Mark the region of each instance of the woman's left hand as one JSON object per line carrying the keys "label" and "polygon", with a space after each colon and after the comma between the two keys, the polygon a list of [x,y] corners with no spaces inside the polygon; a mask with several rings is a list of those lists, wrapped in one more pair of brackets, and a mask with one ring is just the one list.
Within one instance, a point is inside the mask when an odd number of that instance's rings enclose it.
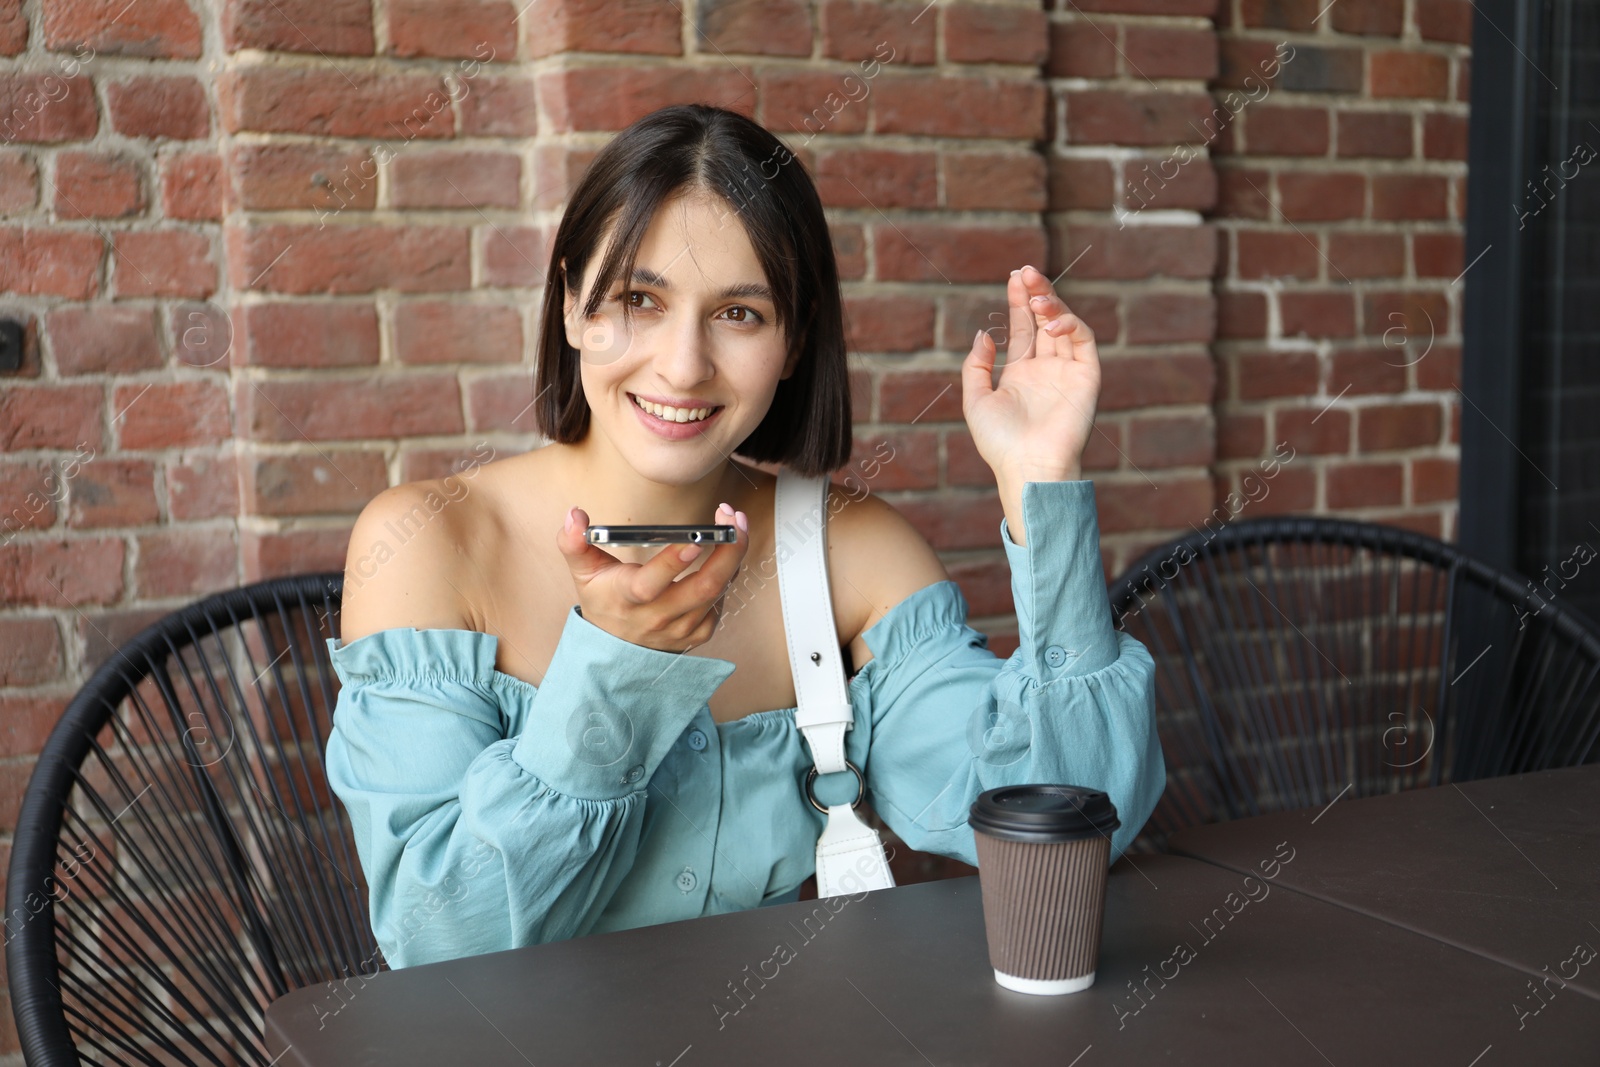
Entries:
{"label": "woman's left hand", "polygon": [[1042,273],[1030,266],[1012,274],[1007,285],[1009,320],[1007,355],[997,387],[990,384],[997,348],[987,331],[980,331],[962,367],[963,412],[976,448],[995,473],[999,483],[1020,489],[1022,482],[1075,480],[1081,477],[1081,457],[1092,427],[1101,381],[1099,360],[1093,331],[1063,303]]}

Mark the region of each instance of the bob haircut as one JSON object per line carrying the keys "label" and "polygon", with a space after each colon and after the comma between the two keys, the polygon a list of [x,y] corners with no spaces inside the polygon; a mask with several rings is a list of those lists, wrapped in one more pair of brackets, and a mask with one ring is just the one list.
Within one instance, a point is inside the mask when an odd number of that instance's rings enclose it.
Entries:
{"label": "bob haircut", "polygon": [[699,190],[719,195],[739,217],[773,292],[778,326],[785,330],[788,357],[798,356],[792,375],[779,381],[767,415],[733,452],[751,461],[780,463],[806,476],[824,475],[847,464],[852,450],[852,424],[843,317],[836,261],[820,199],[807,172],[772,133],[738,113],[705,104],[667,106],[639,119],[612,139],[594,160],[572,194],[555,236],[546,283],[540,331],[535,416],[540,431],[555,442],[574,444],[587,436],[591,412],[580,383],[580,352],[567,342],[563,319],[568,277],[577,291],[587,266],[614,225],[614,236],[581,314],[588,319],[618,279],[631,278],[639,245],[657,208],[678,193]]}

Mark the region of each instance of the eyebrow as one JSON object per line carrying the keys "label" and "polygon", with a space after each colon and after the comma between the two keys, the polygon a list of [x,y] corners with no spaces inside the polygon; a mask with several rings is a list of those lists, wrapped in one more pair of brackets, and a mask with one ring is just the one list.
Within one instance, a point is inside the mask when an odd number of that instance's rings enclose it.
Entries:
{"label": "eyebrow", "polygon": [[[720,299],[744,297],[774,300],[773,294],[769,286],[763,284],[746,282],[727,287],[716,295]],[[669,282],[662,276],[647,268],[635,267],[631,278],[637,283],[665,290],[671,290]]]}

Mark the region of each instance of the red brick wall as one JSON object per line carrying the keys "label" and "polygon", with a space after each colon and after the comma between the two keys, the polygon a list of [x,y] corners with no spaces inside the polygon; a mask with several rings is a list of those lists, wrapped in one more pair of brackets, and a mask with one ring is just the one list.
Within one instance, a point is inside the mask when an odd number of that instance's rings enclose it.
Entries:
{"label": "red brick wall", "polygon": [[1459,432],[1460,309],[1466,174],[1468,57],[1472,12],[1469,0],[1420,0],[1413,4],[1342,0],[1318,19],[1323,3],[1233,0],[1221,20],[1222,73],[1216,84],[1245,92],[1245,80],[1284,41],[1295,49],[1263,95],[1259,90],[1218,138],[1212,153],[1218,172],[1218,420],[1217,493],[1241,491],[1241,481],[1281,442],[1297,456],[1273,481],[1260,509],[1351,513],[1448,538],[1455,537]]}
{"label": "red brick wall", "polygon": [[1467,0],[1339,0],[1061,0],[1051,15],[1050,223],[1053,272],[1068,270],[1059,287],[1109,344],[1098,434],[1092,448],[1105,542],[1117,568],[1163,535],[1232,516],[1336,511],[1453,538],[1456,513],[1460,301],[1463,239],[1470,5]]}
{"label": "red brick wall", "polygon": [[[1002,656],[1013,646],[997,494],[962,425],[957,364],[978,327],[1003,334],[1003,278],[1024,261],[1047,267],[1101,338],[1105,387],[1086,465],[1098,484],[1108,575],[1143,547],[1228,512],[1342,511],[1454,536],[1459,316],[1469,14],[1468,0],[1341,0],[1322,15],[1311,0],[1058,0],[1058,4],[699,0],[249,0],[0,0],[0,314],[27,323],[26,366],[0,382],[0,641],[0,832],[9,833],[33,757],[64,702],[114,644],[193,597],[267,575],[339,567],[354,514],[385,485],[445,473],[457,461],[532,448],[532,340],[546,244],[569,184],[609,133],[662,103],[702,99],[751,113],[788,140],[815,176],[829,210],[846,288],[860,457],[895,455],[866,481],[913,518],[942,553]],[[1245,480],[1282,442],[1296,451],[1255,500]],[[1280,46],[1295,52],[1264,80],[1245,83]],[[0,1055],[11,1051],[9,1006],[0,1005]]]}
{"label": "red brick wall", "polygon": [[[1061,5],[1050,14],[1051,52],[1046,70],[1051,103],[1046,146],[1049,168],[1047,220],[1051,239],[1050,272],[1063,296],[1096,331],[1104,366],[1099,415],[1085,457],[1085,468],[1095,477],[1108,576],[1115,574],[1139,549],[1200,523],[1214,506],[1210,467],[1216,458],[1213,399],[1217,374],[1210,347],[1216,336],[1217,231],[1207,218],[1217,198],[1215,170],[1203,144],[1178,161],[1178,148],[1191,146],[1212,106],[1206,86],[1218,71],[1218,43],[1210,1],[1104,2]],[[1135,196],[1144,166],[1158,171],[1167,159],[1170,178],[1156,195]]]}

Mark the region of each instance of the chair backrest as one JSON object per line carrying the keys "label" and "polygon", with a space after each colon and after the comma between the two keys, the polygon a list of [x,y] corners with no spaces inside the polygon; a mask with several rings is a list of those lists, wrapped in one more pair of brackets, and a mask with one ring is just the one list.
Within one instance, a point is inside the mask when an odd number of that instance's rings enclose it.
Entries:
{"label": "chair backrest", "polygon": [[1323,806],[1339,798],[1585,763],[1600,757],[1600,639],[1581,615],[1560,606],[1560,578],[1547,579],[1543,589],[1492,567],[1435,538],[1384,525],[1313,517],[1248,519],[1198,531],[1147,553],[1111,586],[1115,625],[1143,641],[1157,662],[1157,719],[1168,768],[1168,787],[1139,841],[1139,848],[1161,848],[1170,834],[1187,826],[1270,812]]}
{"label": "chair backrest", "polygon": [[112,655],[75,697],[45,745],[22,802],[9,874],[6,927],[10,990],[23,1052],[33,1066],[89,1062],[266,1065],[261,1019],[266,1005],[289,989],[378,971],[384,965],[368,922],[367,891],[345,816],[328,788],[322,760],[337,688],[324,641],[336,635],[343,576],[333,573],[275,579],[212,596],[158,621]]}

